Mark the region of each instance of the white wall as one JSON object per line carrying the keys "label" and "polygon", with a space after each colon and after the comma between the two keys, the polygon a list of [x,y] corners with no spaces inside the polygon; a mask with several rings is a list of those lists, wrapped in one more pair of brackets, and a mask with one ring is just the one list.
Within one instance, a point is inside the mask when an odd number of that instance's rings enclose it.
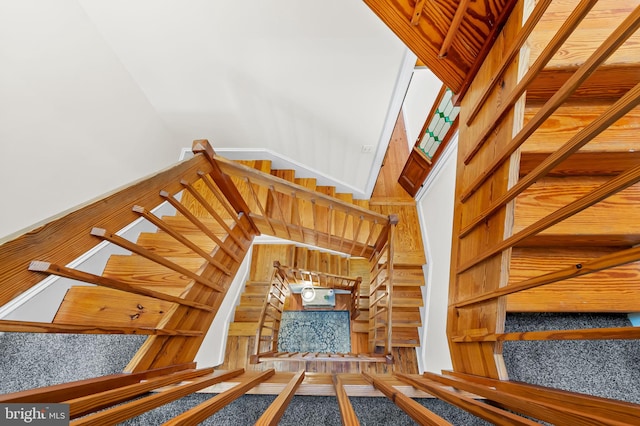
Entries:
{"label": "white wall", "polygon": [[97,31],[76,0],[3,0],[0,4],[0,186],[4,200],[0,212],[0,238],[28,227],[35,223],[176,162],[180,149],[185,143],[174,138],[138,86]]}
{"label": "white wall", "polygon": [[426,273],[425,314],[423,318],[422,343],[420,357],[421,370],[439,373],[444,369],[452,369],[446,334],[446,327],[451,250],[457,150],[457,134],[446,148],[427,180],[423,189],[417,196],[420,219],[427,258]]}
{"label": "white wall", "polygon": [[409,147],[412,149],[424,124],[426,118],[432,107],[436,97],[442,87],[442,83],[428,68],[415,68],[403,105],[403,111]]}

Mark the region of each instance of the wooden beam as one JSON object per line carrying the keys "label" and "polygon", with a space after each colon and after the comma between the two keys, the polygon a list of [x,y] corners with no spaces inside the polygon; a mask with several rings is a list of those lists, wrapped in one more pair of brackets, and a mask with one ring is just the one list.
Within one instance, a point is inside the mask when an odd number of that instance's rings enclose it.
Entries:
{"label": "wooden beam", "polygon": [[595,190],[536,222],[491,248],[486,250],[481,254],[459,266],[458,273],[464,272],[480,262],[489,258],[505,250],[514,246],[525,239],[542,231],[593,205],[603,200],[611,195],[640,181],[640,165],[635,167],[602,185]]}
{"label": "wooden beam", "polygon": [[306,371],[302,370],[295,374],[285,388],[282,390],[278,396],[256,422],[255,425],[266,426],[277,426],[288,405],[295,394],[296,391],[304,379]]}
{"label": "wooden beam", "polygon": [[341,415],[341,421],[343,426],[359,426],[360,423],[344,388],[344,384],[340,376],[341,375],[333,375],[332,378],[337,400]]}
{"label": "wooden beam", "polygon": [[270,369],[260,373],[254,377],[246,379],[236,386],[187,411],[167,422],[162,425],[166,426],[196,426],[221,409],[239,397],[243,395],[249,390],[275,374],[275,369]]}
{"label": "wooden beam", "polygon": [[443,426],[452,424],[426,408],[382,380],[377,376],[362,372],[362,376],[376,388],[392,401],[415,421],[422,425]]}
{"label": "wooden beam", "polygon": [[[557,166],[588,143],[618,120],[640,104],[640,82],[634,88],[627,93],[610,107],[599,117],[577,133],[559,149],[551,154],[528,174],[522,178],[507,192],[496,200],[486,209],[463,228],[460,234],[461,238],[467,235],[477,226],[502,207],[515,198],[534,183],[546,175]],[[512,151],[512,143],[510,143],[496,159],[504,161],[506,153]],[[488,170],[498,168],[490,166]]]}
{"label": "wooden beam", "polygon": [[473,342],[482,342],[489,341],[493,342],[504,341],[538,341],[561,340],[621,340],[640,339],[640,327],[632,327],[605,328],[562,330],[553,330],[505,333],[492,333],[481,335],[464,335],[452,337],[452,341],[456,343]]}
{"label": "wooden beam", "polygon": [[448,28],[448,30],[439,52],[438,57],[443,58],[447,56],[449,49],[455,38],[457,34],[460,27],[461,22],[464,17],[469,4],[470,0],[462,0],[458,3],[457,8],[451,23]]}
{"label": "wooden beam", "polygon": [[127,334],[150,335],[199,336],[203,335],[203,331],[191,330],[177,330],[157,328],[141,327],[116,327],[96,325],[94,326],[88,326],[71,324],[51,323],[24,321],[8,320],[0,320],[0,332],[51,333],[74,334]]}
{"label": "wooden beam", "polygon": [[409,384],[448,403],[456,406],[480,418],[497,425],[512,425],[531,426],[540,424],[502,409],[471,398],[461,394],[457,391],[450,390],[431,380],[423,378],[419,379],[406,374],[396,373],[394,375],[404,382]]}
{"label": "wooden beam", "polygon": [[237,369],[222,373],[217,373],[196,379],[188,383],[181,385],[108,409],[71,421],[70,425],[77,426],[108,426],[120,423],[130,418],[137,416],[160,406],[176,400],[200,390],[213,385],[236,377],[245,372],[244,369]]}
{"label": "wooden beam", "polygon": [[71,419],[76,418],[122,402],[162,387],[203,376],[212,374],[214,372],[213,368],[204,368],[206,369],[184,371],[148,379],[137,383],[100,392],[96,392],[86,396],[65,400],[64,403],[69,405]]}
{"label": "wooden beam", "polygon": [[474,297],[455,303],[453,307],[460,308],[510,294],[556,282],[589,274],[640,260],[640,247],[635,247],[630,249],[618,251],[591,261],[581,263],[546,274],[539,276],[486,293],[486,294]]}
{"label": "wooden beam", "polygon": [[96,275],[63,266],[40,261],[33,261],[29,266],[30,271],[45,273],[93,284],[130,293],[146,296],[166,301],[196,308],[211,312],[212,308],[204,304],[159,292],[142,287],[131,285],[117,280]]}
{"label": "wooden beam", "polygon": [[122,373],[87,379],[71,382],[0,395],[0,403],[39,403],[43,402],[56,403],[92,394],[122,387],[147,379],[155,377],[195,368],[196,364],[192,362],[190,363],[182,364],[151,370],[142,371],[137,373]]}
{"label": "wooden beam", "polygon": [[[473,158],[493,132],[498,127],[509,110],[511,110],[515,104],[526,90],[530,83],[534,80],[537,75],[552,58],[592,8],[597,2],[597,0],[583,0],[567,19],[534,63],[520,80],[516,86],[502,102],[498,112],[487,122],[491,123],[486,127],[475,141],[464,157],[464,164],[469,164]],[[481,107],[484,103],[476,107],[476,109]]]}
{"label": "wooden beam", "polygon": [[[125,249],[137,254],[176,272],[183,274],[199,283],[211,288],[219,292],[225,291],[222,287],[179,265],[145,248],[140,246],[102,228],[93,228],[91,234],[95,236],[108,241]],[[227,275],[230,275],[229,269],[220,270]]]}

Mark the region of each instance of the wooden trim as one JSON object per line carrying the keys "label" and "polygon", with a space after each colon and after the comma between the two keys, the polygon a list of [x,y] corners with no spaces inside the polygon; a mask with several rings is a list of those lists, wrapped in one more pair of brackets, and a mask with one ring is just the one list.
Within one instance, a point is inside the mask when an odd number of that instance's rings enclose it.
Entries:
{"label": "wooden trim", "polygon": [[491,248],[460,266],[457,272],[461,273],[469,269],[479,263],[513,246],[529,237],[538,233],[601,201],[615,193],[624,189],[640,181],[640,164],[624,173],[610,180],[586,195],[565,206],[550,214]]}
{"label": "wooden trim", "polygon": [[579,424],[609,424],[606,418],[587,411],[582,411],[574,410],[562,401],[557,401],[554,403],[545,403],[525,395],[517,395],[504,391],[499,391],[484,385],[474,383],[458,378],[443,376],[431,373],[424,373],[424,377],[447,386],[451,386],[457,389],[473,393],[477,395],[499,404],[512,411],[518,412],[528,416],[560,426],[573,426]]}
{"label": "wooden trim", "polygon": [[529,173],[523,177],[508,191],[462,229],[460,233],[460,238],[466,237],[478,224],[483,222],[502,207],[515,198],[534,183],[546,175],[557,166],[630,111],[640,104],[640,82],[610,107],[600,116],[576,134],[560,148],[547,157]]}
{"label": "wooden trim", "polygon": [[578,264],[516,283],[490,292],[455,303],[453,307],[460,308],[510,294],[556,282],[589,274],[640,260],[640,247],[635,247],[630,249],[618,251],[611,254],[602,256],[597,259],[583,263]]}
{"label": "wooden trim", "polygon": [[141,206],[134,206],[133,209],[144,218],[168,234],[176,240],[196,253],[201,257],[211,264],[223,270],[227,269],[221,263],[216,261],[211,255],[187,238],[175,230],[159,218],[151,213],[146,211]]}
{"label": "wooden trim", "polygon": [[211,166],[209,173],[210,176],[224,195],[224,197],[234,209],[237,213],[241,213],[245,215],[257,235],[261,234],[256,225],[249,218],[250,209],[244,200],[238,189],[229,176],[222,171],[219,164],[218,158],[208,140],[204,139],[202,140],[194,140],[192,146],[192,150],[194,154],[201,153],[207,160]]}
{"label": "wooden trim", "polygon": [[363,372],[362,376],[376,388],[392,401],[415,421],[421,425],[443,426],[452,424],[443,418],[432,412],[417,402],[383,381],[376,376]]}
{"label": "wooden trim", "polygon": [[469,0],[461,0],[458,4],[457,8],[451,23],[449,27],[445,38],[439,52],[438,57],[443,58],[447,56],[448,51],[456,36],[469,4]]}
{"label": "wooden trim", "polygon": [[498,391],[529,398],[539,404],[549,403],[554,404],[560,402],[569,408],[578,411],[585,411],[607,419],[610,423],[635,424],[640,416],[640,405],[632,403],[583,394],[519,382],[498,380],[459,373],[445,371],[444,374],[481,385],[493,387]]}
{"label": "wooden trim", "polygon": [[511,46],[510,47],[508,53],[503,59],[500,66],[484,89],[481,95],[474,105],[471,109],[467,117],[466,124],[471,125],[473,121],[486,101],[498,82],[500,81],[506,70],[515,58],[533,30],[544,14],[552,0],[540,0],[537,4]]}
{"label": "wooden trim", "polygon": [[40,281],[43,277],[28,270],[28,264],[36,258],[57,264],[66,265],[99,243],[89,234],[89,230],[96,225],[113,229],[120,229],[137,219],[138,215],[131,211],[131,205],[137,204],[151,210],[163,201],[157,194],[162,189],[179,192],[182,188],[178,180],[183,179],[194,181],[198,179],[196,171],[210,169],[204,156],[196,155],[195,157],[154,175],[143,179],[87,205],[79,207],[60,217],[52,219],[47,223],[12,240],[6,241],[0,246],[0,257],[2,261],[0,265],[0,306],[5,304]]}
{"label": "wooden trim", "polygon": [[524,93],[529,85],[537,75],[552,58],[581,22],[586,16],[591,9],[597,2],[597,0],[582,0],[581,2],[563,24],[550,42],[527,72],[518,83],[517,85],[501,103],[500,109],[488,122],[490,123],[476,140],[464,158],[464,164],[469,164],[473,158],[493,132],[501,123],[507,112],[511,109]]}
{"label": "wooden trim", "polygon": [[640,327],[631,327],[605,328],[562,330],[553,330],[522,332],[500,333],[492,333],[480,335],[468,335],[454,336],[450,339],[455,343],[478,342],[520,341],[537,341],[560,340],[621,340],[640,339]]}
{"label": "wooden trim", "polygon": [[245,369],[239,369],[203,377],[196,379],[189,383],[177,386],[170,389],[105,410],[74,420],[70,424],[74,426],[84,425],[97,426],[107,426],[116,424],[144,413],[165,404],[176,400],[200,390],[213,385],[233,378],[243,373]]}
{"label": "wooden trim", "polygon": [[[224,292],[224,289],[220,286],[181,266],[145,248],[127,240],[102,228],[93,228],[91,234],[95,236],[108,241],[125,249],[137,254],[163,266],[176,272],[183,274],[199,283],[211,288],[218,292]],[[230,275],[229,270],[221,271],[227,275]]]}
{"label": "wooden trim", "polygon": [[341,416],[341,421],[343,426],[360,426],[360,423],[346,392],[340,375],[333,375],[332,379],[334,386],[337,401]]}
{"label": "wooden trim", "polygon": [[132,334],[145,335],[190,336],[199,336],[203,335],[203,331],[191,330],[176,330],[145,327],[131,327],[109,326],[100,325],[90,326],[71,324],[24,321],[8,320],[0,320],[0,332],[7,332],[49,333],[74,334]]}
{"label": "wooden trim", "polygon": [[[439,105],[444,97],[447,89],[446,85],[443,84],[440,89],[429,112],[421,130],[415,143],[414,146],[418,151],[422,153],[422,151],[418,148],[423,139],[428,127],[434,116],[436,112]],[[426,157],[426,155],[422,154],[425,159],[431,164],[431,160]]]}
{"label": "wooden trim", "polygon": [[221,409],[239,397],[243,395],[249,390],[274,375],[275,369],[270,369],[258,374],[257,376],[243,380],[240,384],[204,402],[163,424],[165,426],[196,426]]}
{"label": "wooden trim", "polygon": [[87,395],[82,397],[65,400],[64,403],[69,405],[71,419],[76,418],[99,410],[120,403],[158,388],[203,376],[213,374],[214,368],[204,368],[206,369],[184,371],[153,378],[137,383]]}
{"label": "wooden trim", "polygon": [[531,426],[540,424],[520,416],[499,408],[471,398],[462,394],[457,391],[453,391],[443,387],[436,382],[423,378],[417,378],[406,374],[398,373],[393,374],[404,382],[412,386],[448,403],[456,406],[476,416],[497,425],[514,425]]}
{"label": "wooden trim", "polygon": [[87,379],[66,383],[32,389],[23,391],[0,395],[0,403],[39,403],[44,402],[55,403],[81,397],[92,394],[122,387],[147,379],[172,373],[195,368],[195,362],[190,363],[174,365],[167,367],[143,371],[136,373],[122,373]]}
{"label": "wooden trim", "polygon": [[304,379],[306,371],[302,370],[295,374],[285,388],[280,393],[278,396],[256,422],[255,425],[266,426],[276,426],[284,413],[288,405],[295,394],[296,391]]}
{"label": "wooden trim", "polygon": [[140,295],[150,297],[207,311],[212,312],[213,308],[207,305],[193,301],[186,300],[179,297],[137,286],[132,285],[113,279],[96,275],[47,262],[37,261],[32,261],[29,267],[30,271],[45,273],[97,285],[117,290]]}
{"label": "wooden trim", "polygon": [[466,201],[486,180],[492,174],[499,168],[501,164],[517,150],[559,106],[563,104],[580,85],[608,58],[640,27],[640,6],[638,6],[602,44],[596,50],[563,85],[560,90],[551,97],[526,124],[520,131],[493,161],[461,195],[461,202]]}

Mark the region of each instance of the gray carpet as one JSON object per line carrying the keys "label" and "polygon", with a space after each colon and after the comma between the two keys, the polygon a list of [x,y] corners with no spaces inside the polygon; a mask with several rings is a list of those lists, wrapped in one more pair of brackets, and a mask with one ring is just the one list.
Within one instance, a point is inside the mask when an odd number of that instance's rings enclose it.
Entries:
{"label": "gray carpet", "polygon": [[[504,346],[504,357],[511,379],[633,402],[640,403],[640,341],[569,341],[565,342],[507,342]],[[144,340],[143,336],[110,336],[38,335],[15,333],[0,335],[0,392],[3,393],[113,373],[121,371]],[[519,314],[508,316],[507,331],[601,327],[617,327],[631,325],[625,315],[586,315]],[[334,397],[298,397],[293,399],[280,424],[285,425],[340,425],[339,411]],[[382,398],[350,398],[362,425],[415,425],[410,418],[389,400]],[[228,406],[203,423],[209,425],[252,425],[275,397],[270,396],[246,395]],[[147,413],[126,423],[130,425],[157,425],[212,396],[197,394]],[[423,399],[417,401],[456,425],[482,425],[487,423],[443,402],[430,399]]]}

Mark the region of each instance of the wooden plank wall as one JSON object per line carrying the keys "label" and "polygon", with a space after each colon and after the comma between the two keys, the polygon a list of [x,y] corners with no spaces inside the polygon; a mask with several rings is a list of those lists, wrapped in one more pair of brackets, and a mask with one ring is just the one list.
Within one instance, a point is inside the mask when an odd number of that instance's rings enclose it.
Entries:
{"label": "wooden plank wall", "polygon": [[[449,303],[496,289],[506,284],[510,250],[490,258],[463,272],[459,272],[459,267],[510,235],[513,209],[512,203],[502,209],[464,238],[459,238],[460,230],[508,189],[509,182],[517,178],[518,159],[512,157],[463,204],[460,200],[461,195],[492,161],[496,153],[504,147],[518,130],[521,123],[524,105],[518,105],[503,119],[502,123],[468,165],[464,165],[464,158],[474,145],[479,136],[491,122],[503,99],[516,86],[522,63],[526,65],[525,58],[517,58],[504,74],[502,83],[490,95],[471,125],[460,124],[452,253],[452,267]],[[484,88],[497,70],[504,55],[521,26],[524,2],[520,0],[461,103],[460,123],[465,123],[471,109],[478,100]],[[450,342],[453,365],[456,371],[497,378],[507,377],[501,356],[501,345],[493,343],[470,343],[461,344]],[[492,301],[483,304],[459,309],[449,308],[447,329],[448,335],[467,334],[472,330],[482,329],[502,331],[504,323],[504,301]]]}

